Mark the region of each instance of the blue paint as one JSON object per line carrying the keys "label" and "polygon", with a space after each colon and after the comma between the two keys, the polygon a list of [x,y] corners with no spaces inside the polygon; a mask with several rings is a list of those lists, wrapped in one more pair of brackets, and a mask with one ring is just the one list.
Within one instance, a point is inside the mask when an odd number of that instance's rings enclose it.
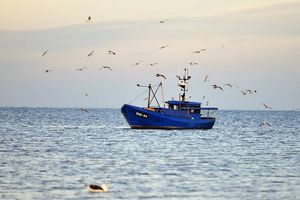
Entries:
{"label": "blue paint", "polygon": [[[176,110],[168,108],[143,108],[131,105],[125,104],[121,109],[121,111],[131,128],[139,128],[162,129],[211,129],[215,122],[215,117],[210,117],[204,116],[199,113],[201,109],[180,109]],[[207,108],[213,110],[217,110],[217,108]]]}

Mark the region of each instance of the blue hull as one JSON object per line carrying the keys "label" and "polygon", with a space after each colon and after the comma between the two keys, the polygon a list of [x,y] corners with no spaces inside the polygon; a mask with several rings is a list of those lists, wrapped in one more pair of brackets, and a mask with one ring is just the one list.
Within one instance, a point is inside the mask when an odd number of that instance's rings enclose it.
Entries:
{"label": "blue hull", "polygon": [[181,113],[170,112],[170,109],[162,109],[158,111],[155,111],[126,104],[121,108],[121,111],[131,128],[138,129],[211,129],[215,122],[215,118],[210,118],[200,117],[200,114],[194,115],[183,113],[184,115]]}

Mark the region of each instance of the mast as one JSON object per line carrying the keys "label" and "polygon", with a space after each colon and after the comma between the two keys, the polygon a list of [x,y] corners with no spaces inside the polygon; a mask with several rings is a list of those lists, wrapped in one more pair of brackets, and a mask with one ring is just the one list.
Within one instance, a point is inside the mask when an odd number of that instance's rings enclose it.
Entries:
{"label": "mast", "polygon": [[184,75],[182,77],[177,75],[177,79],[178,78],[180,82],[178,84],[179,87],[181,87],[181,92],[184,92],[179,96],[181,96],[181,100],[184,101],[185,101],[186,97],[186,93],[188,90],[188,82],[187,82],[191,77],[190,75],[189,77],[189,72],[187,68],[185,68],[184,71]]}
{"label": "mast", "polygon": [[151,84],[149,84],[148,87],[148,102],[147,106],[149,109],[150,105],[150,94],[151,88]]}

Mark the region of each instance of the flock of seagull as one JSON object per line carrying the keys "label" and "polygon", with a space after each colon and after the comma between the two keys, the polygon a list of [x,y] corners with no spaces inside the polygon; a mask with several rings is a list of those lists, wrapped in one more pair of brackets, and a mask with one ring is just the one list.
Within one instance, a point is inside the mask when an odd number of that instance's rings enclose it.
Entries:
{"label": "flock of seagull", "polygon": [[[90,184],[85,186],[89,192],[107,192],[108,188],[106,184],[97,185],[95,184]],[[243,95],[247,95],[256,94],[257,92],[256,90],[252,90],[248,89],[246,90],[240,90],[241,94]],[[212,83],[211,87],[216,90],[224,91],[224,88],[219,85],[213,84]],[[196,50],[191,53],[194,54],[199,54],[202,52],[207,51],[206,47],[201,49],[197,50]],[[239,86],[228,83],[227,83],[223,85],[229,88],[235,88],[239,89]],[[259,127],[271,126],[270,123],[264,121],[260,123]],[[107,54],[114,56],[118,54],[115,51],[111,50],[107,50]],[[106,70],[113,71],[112,67],[108,66],[101,66],[100,70],[104,69]],[[160,74],[158,73],[154,75],[159,78],[167,79],[167,78],[164,74]],[[136,62],[131,65],[132,67],[140,65],[140,64],[145,61],[141,60]],[[272,109],[272,107],[262,102],[262,106],[266,109]],[[160,50],[171,47],[171,45],[164,45],[158,48]],[[95,51],[93,50],[87,54],[87,57],[90,57],[94,55]],[[189,66],[193,66],[199,64],[196,62],[191,62],[187,63]],[[206,75],[203,80],[204,84],[205,83],[209,81],[208,77],[210,76]],[[89,16],[86,21],[87,23],[91,23],[93,19]],[[83,71],[87,69],[88,68],[78,68],[74,70],[77,71]],[[169,20],[165,19],[164,19],[159,21],[160,24],[163,24]],[[42,56],[46,56],[49,52],[46,49],[42,54]],[[49,73],[53,71],[53,69],[45,69],[44,72]],[[81,111],[87,112],[88,110],[85,108],[80,108],[80,112]],[[157,61],[156,63],[150,63],[149,66],[153,66],[158,65]],[[89,96],[92,94],[88,93],[84,93],[85,96]],[[209,103],[209,100],[207,100],[205,104],[207,107]],[[202,99],[203,101],[206,97],[204,95]],[[221,45],[222,48],[225,48],[225,45]]]}
{"label": "flock of seagull", "polygon": [[[227,83],[222,86],[224,86],[230,88],[235,88],[239,90],[242,95],[249,95],[256,94],[258,90],[250,90],[252,89],[243,90],[239,89],[239,86],[233,84]],[[211,87],[216,90],[223,91],[224,91],[224,87],[221,86],[216,84],[212,84]],[[202,49],[195,50],[190,53],[192,54],[199,54],[208,50],[205,48],[200,48]],[[145,62],[144,60],[140,60],[130,65],[132,67],[138,66]],[[109,66],[106,65],[101,67],[100,66],[99,70],[103,70],[102,69],[106,70],[113,71],[113,68]],[[107,50],[107,54],[109,55],[116,56],[118,52],[111,50]],[[163,74],[158,73],[154,75],[159,78],[166,79],[168,78]],[[172,47],[172,46],[168,44],[169,45],[164,45],[159,47],[158,50],[162,50],[163,49]],[[268,109],[272,109],[272,107],[271,106],[264,103],[262,103],[263,108]],[[87,57],[90,57],[94,55],[95,51],[94,49],[87,54]],[[199,64],[196,62],[188,62],[187,64],[190,66],[195,66]],[[159,21],[160,24],[164,24],[169,20],[167,19],[163,19]],[[271,126],[268,122],[264,122],[259,125],[261,126]],[[208,77],[210,76],[206,75],[203,80],[204,84],[205,83],[209,81]],[[91,16],[89,16],[86,21],[86,23],[90,23],[93,21],[92,20]],[[83,71],[88,69],[86,68],[78,68],[74,70],[77,71]],[[46,50],[42,53],[42,56],[46,56],[49,52],[50,51]],[[53,71],[53,69],[45,69],[44,72],[49,73]],[[148,66],[154,66],[159,64],[155,62],[153,63],[148,64]],[[79,110],[87,112],[88,110],[84,108],[82,108]],[[209,101],[208,99],[205,103],[206,107],[207,105],[208,107]],[[92,94],[86,93],[84,93],[85,96],[89,96]],[[225,46],[221,44],[220,48],[225,48]],[[205,98],[207,97],[203,96],[202,100],[207,99]]]}

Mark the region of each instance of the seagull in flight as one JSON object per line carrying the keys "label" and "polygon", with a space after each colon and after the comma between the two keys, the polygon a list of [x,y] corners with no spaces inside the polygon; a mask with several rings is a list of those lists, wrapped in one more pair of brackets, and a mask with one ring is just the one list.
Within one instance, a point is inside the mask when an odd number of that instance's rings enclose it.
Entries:
{"label": "seagull in flight", "polygon": [[92,56],[94,54],[94,50],[90,52],[87,56],[88,57]]}
{"label": "seagull in flight", "polygon": [[215,89],[219,89],[223,91],[223,88],[214,84],[214,85],[211,86]]}
{"label": "seagull in flight", "polygon": [[167,79],[165,78],[167,77],[162,74],[158,74],[157,72],[156,77],[161,77],[165,79]]}
{"label": "seagull in flight", "polygon": [[193,66],[193,65],[197,65],[199,63],[195,62],[189,62],[188,65]]}
{"label": "seagull in flight", "polygon": [[88,68],[79,68],[74,71],[83,71]]}
{"label": "seagull in flight", "polygon": [[157,65],[159,64],[156,62],[155,63],[151,63],[148,65],[152,66]]}
{"label": "seagull in flight", "polygon": [[234,87],[230,84],[228,83],[226,84],[225,85],[225,86],[229,86],[230,88]]}
{"label": "seagull in flight", "polygon": [[90,15],[86,21],[87,22],[91,22],[91,17]]}
{"label": "seagull in flight", "polygon": [[249,89],[245,91],[248,92],[249,94],[253,94],[258,92],[256,90],[252,90]]}
{"label": "seagull in flight", "polygon": [[49,73],[54,70],[50,69],[47,69],[43,71],[47,72],[45,73]]}
{"label": "seagull in flight", "polygon": [[261,104],[265,107],[264,108],[268,109],[272,109],[272,107],[264,103]]}
{"label": "seagull in flight", "polygon": [[90,96],[92,94],[88,93],[84,93],[85,96]]}
{"label": "seagull in flight", "polygon": [[42,55],[43,56],[45,56],[48,52],[48,50],[45,50]]}
{"label": "seagull in flight", "polygon": [[159,49],[163,49],[171,46],[169,45],[165,45],[160,47],[159,48]]}
{"label": "seagull in flight", "polygon": [[243,95],[247,95],[247,91],[240,90],[240,91],[242,94]]}
{"label": "seagull in flight", "polygon": [[116,55],[116,53],[114,51],[108,50],[108,54],[111,54]]}
{"label": "seagull in flight", "polygon": [[196,53],[198,53],[196,54],[203,52],[201,51],[206,51],[208,49],[202,48],[204,49],[194,51],[193,54]]}
{"label": "seagull in flight", "polygon": [[107,66],[102,66],[102,68],[107,69],[111,71],[113,71],[111,67]]}
{"label": "seagull in flight", "polygon": [[140,63],[144,61],[139,61],[135,63],[130,66],[136,66],[140,64]]}
{"label": "seagull in flight", "polygon": [[205,104],[205,106],[208,106],[209,104],[209,100],[207,100]]}
{"label": "seagull in flight", "polygon": [[164,19],[160,20],[161,25],[162,24],[166,22],[167,21],[169,20],[167,19]]}
{"label": "seagull in flight", "polygon": [[208,81],[208,75],[206,75],[204,79],[204,82]]}

